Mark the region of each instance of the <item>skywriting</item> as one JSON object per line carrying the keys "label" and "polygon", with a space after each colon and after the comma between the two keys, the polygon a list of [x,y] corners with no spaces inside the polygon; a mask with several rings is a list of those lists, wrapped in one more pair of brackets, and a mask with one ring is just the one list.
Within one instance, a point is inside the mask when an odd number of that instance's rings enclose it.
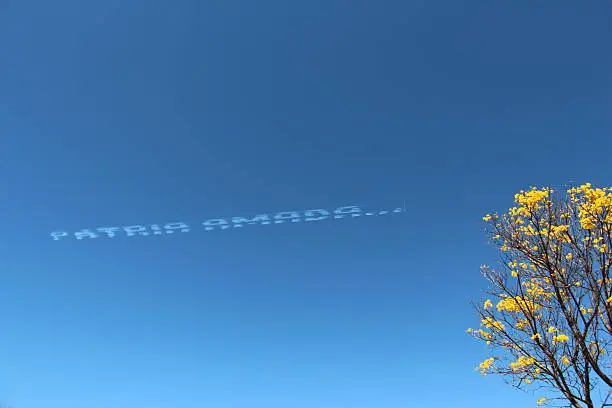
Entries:
{"label": "skywriting", "polygon": [[209,219],[198,223],[176,222],[149,224],[139,224],[123,226],[98,227],[81,229],[77,231],[56,231],[49,234],[54,241],[62,241],[74,239],[79,240],[86,240],[100,238],[133,237],[142,236],[158,236],[179,233],[186,233],[195,230],[207,231],[237,229],[252,225],[268,225],[345,219],[388,215],[402,213],[406,209],[398,207],[390,210],[365,210],[355,204],[331,209],[316,209],[297,211],[284,211],[272,213],[264,213],[249,217],[239,216]]}

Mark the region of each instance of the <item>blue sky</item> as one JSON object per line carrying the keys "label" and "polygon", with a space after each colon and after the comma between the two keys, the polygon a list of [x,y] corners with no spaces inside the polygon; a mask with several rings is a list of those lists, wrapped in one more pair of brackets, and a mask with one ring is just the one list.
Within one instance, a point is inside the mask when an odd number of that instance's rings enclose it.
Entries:
{"label": "blue sky", "polygon": [[[0,298],[0,401],[18,408],[201,408],[395,408],[411,406],[484,408],[530,406],[539,396],[513,390],[496,377],[482,377],[473,368],[489,354],[463,331],[478,324],[468,302],[486,288],[478,265],[495,262],[495,252],[485,243],[483,213],[510,207],[514,193],[531,185],[561,186],[568,182],[611,185],[612,114],[611,4],[607,1],[398,1],[330,0],[324,1],[66,0],[0,1],[0,210],[3,215]],[[51,241],[50,231],[180,221],[198,223],[208,218],[355,205],[373,209],[401,207],[406,199],[406,214],[281,225],[147,237]]]}

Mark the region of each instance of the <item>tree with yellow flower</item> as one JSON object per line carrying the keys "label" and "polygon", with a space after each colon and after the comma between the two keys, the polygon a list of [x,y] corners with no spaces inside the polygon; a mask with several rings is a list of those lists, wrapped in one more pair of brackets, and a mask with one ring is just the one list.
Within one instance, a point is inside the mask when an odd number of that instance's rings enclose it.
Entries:
{"label": "tree with yellow flower", "polygon": [[500,250],[501,266],[496,268],[482,266],[482,273],[489,283],[489,298],[475,306],[480,320],[480,328],[467,330],[473,337],[488,344],[493,354],[477,367],[483,375],[498,374],[520,390],[534,385],[549,394],[536,401],[538,405],[559,403],[572,408],[594,408],[606,405],[606,399],[597,392],[612,390],[612,366],[610,357],[612,341],[612,278],[610,274],[612,263],[612,188],[595,188],[588,183],[579,187],[569,188],[563,195],[548,188],[532,188],[515,195],[515,206],[502,214],[488,214],[483,218],[487,223],[490,241]]}

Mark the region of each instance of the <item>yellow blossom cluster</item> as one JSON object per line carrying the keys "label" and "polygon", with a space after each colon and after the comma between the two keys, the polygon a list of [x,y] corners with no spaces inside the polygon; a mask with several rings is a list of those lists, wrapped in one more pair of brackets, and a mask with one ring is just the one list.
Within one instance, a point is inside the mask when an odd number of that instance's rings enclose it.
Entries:
{"label": "yellow blossom cluster", "polygon": [[504,330],[505,328],[504,324],[502,322],[496,321],[492,318],[491,317],[487,317],[483,319],[482,318],[481,325],[483,325],[487,328],[493,328],[500,331]]}
{"label": "yellow blossom cluster", "polygon": [[545,188],[539,191],[536,187],[532,187],[530,191],[525,191],[521,190],[518,194],[515,194],[515,202],[520,205],[511,210],[511,215],[527,216],[534,212],[534,211],[543,207],[542,203],[549,206],[550,202],[549,198],[553,190],[549,188]]}
{"label": "yellow blossom cluster", "polygon": [[516,328],[520,330],[523,330],[528,324],[529,323],[527,319],[519,319],[515,325],[515,329]]}
{"label": "yellow blossom cluster", "polygon": [[569,228],[569,225],[558,225],[554,226],[551,226],[550,233],[552,237],[562,242],[571,242],[571,238],[568,232]]}
{"label": "yellow blossom cluster", "polygon": [[532,357],[519,356],[519,357],[516,361],[511,363],[510,366],[511,367],[513,371],[521,371],[535,364],[536,360]]}
{"label": "yellow blossom cluster", "polygon": [[532,313],[536,312],[543,307],[539,304],[529,299],[524,299],[518,295],[514,297],[510,297],[500,300],[496,306],[497,310],[501,312],[505,311],[513,313],[522,313],[525,311]]}
{"label": "yellow blossom cluster", "polygon": [[[531,237],[539,235],[548,237],[560,244],[572,242],[569,225],[559,225],[558,219],[547,228],[537,229],[530,220],[537,210],[552,206],[551,196],[553,190],[549,188],[538,189],[532,186],[531,190],[523,191],[515,195],[515,201],[518,205],[510,209],[508,215],[512,218],[507,220],[516,227],[512,234],[512,238],[520,238],[521,234],[525,237]],[[601,222],[612,223],[612,188],[593,188],[589,182],[579,187],[567,190],[571,198],[572,203],[579,209],[578,219],[583,229],[592,230]],[[594,246],[599,252],[604,253],[610,250],[610,243],[599,243],[595,240]],[[528,241],[519,239],[525,247],[537,252],[540,251],[540,247]],[[571,211],[561,213],[559,217],[562,220],[571,218]],[[482,218],[486,221],[498,220],[497,216],[489,214]],[[509,242],[503,242],[501,249],[504,253],[510,250]],[[552,241],[549,245],[554,252],[562,247]],[[519,271],[513,269],[512,275],[518,277]],[[565,259],[570,260],[574,254],[567,254]],[[501,238],[498,233],[493,239]],[[544,224],[540,223],[540,228]]]}
{"label": "yellow blossom cluster", "polygon": [[553,335],[552,341],[553,339],[553,344],[560,342],[566,342],[570,339],[569,338],[567,335],[563,334],[559,334],[554,336]]}
{"label": "yellow blossom cluster", "polygon": [[526,236],[533,236],[537,235],[537,233],[535,229],[531,223],[528,224],[528,225],[517,228],[518,231],[522,233]]}
{"label": "yellow blossom cluster", "polygon": [[492,338],[492,334],[489,332],[485,331],[481,329],[476,330],[474,329],[468,328],[466,332],[471,334],[474,335],[478,334],[482,338],[486,340],[491,340]]}
{"label": "yellow blossom cluster", "polygon": [[579,187],[566,190],[570,195],[572,202],[579,204],[579,220],[582,227],[586,230],[590,230],[596,227],[598,221],[612,223],[612,188],[593,188],[589,182]]}
{"label": "yellow blossom cluster", "polygon": [[526,289],[526,293],[535,298],[542,298],[549,299],[553,297],[554,293],[546,290],[547,288],[537,279],[533,278],[528,281],[521,283]]}
{"label": "yellow blossom cluster", "polygon": [[511,276],[516,277],[520,274],[527,273],[531,271],[536,271],[537,267],[531,263],[523,262],[511,261],[507,263],[507,266],[511,268]]}
{"label": "yellow blossom cluster", "polygon": [[600,245],[600,243],[605,239],[601,236],[592,240],[593,247],[597,250],[602,253],[605,253],[609,248],[609,246],[605,243]]}
{"label": "yellow blossom cluster", "polygon": [[491,357],[480,363],[478,368],[479,368],[482,375],[485,376],[486,376],[486,370],[490,369],[495,359],[494,357]]}

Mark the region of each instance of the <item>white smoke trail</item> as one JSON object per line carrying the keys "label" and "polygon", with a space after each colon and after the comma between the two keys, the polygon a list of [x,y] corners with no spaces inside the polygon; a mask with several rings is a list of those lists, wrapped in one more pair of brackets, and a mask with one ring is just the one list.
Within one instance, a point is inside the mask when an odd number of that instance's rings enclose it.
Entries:
{"label": "white smoke trail", "polygon": [[74,232],[62,231],[56,231],[49,234],[53,240],[58,241],[68,239],[84,240],[102,237],[106,238],[144,236],[156,236],[171,234],[178,232],[184,233],[189,232],[197,228],[207,231],[219,230],[236,229],[249,225],[270,225],[288,223],[309,222],[327,220],[333,220],[366,216],[375,216],[386,215],[404,212],[406,207],[389,210],[366,211],[355,205],[341,206],[333,210],[319,209],[300,211],[288,211],[259,214],[249,218],[238,216],[234,217],[209,219],[197,224],[193,224],[182,222],[175,222],[160,224],[134,225],[115,227],[102,227],[82,229]]}

